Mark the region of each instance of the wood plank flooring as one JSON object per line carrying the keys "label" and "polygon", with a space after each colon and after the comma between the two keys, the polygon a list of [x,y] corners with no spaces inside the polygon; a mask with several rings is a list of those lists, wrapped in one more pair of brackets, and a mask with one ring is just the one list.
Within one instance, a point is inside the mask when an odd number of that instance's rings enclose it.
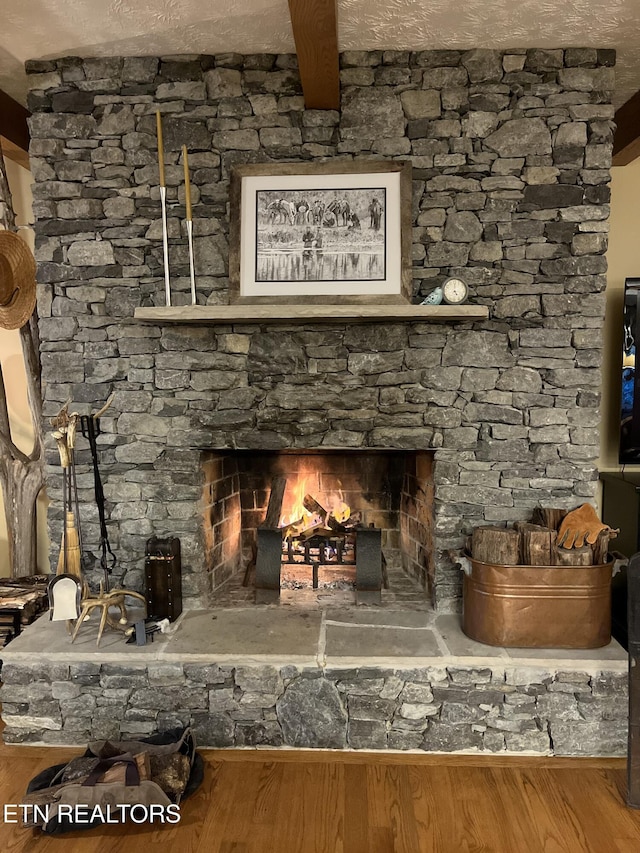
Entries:
{"label": "wood plank flooring", "polygon": [[202,751],[206,766],[205,781],[200,790],[182,805],[181,822],[174,826],[115,826],[52,838],[1,820],[3,804],[19,804],[29,779],[43,768],[79,754],[80,750],[0,747],[0,853],[148,853],[154,851],[190,853],[476,853],[640,853],[640,812],[625,807],[626,764],[623,759],[557,759],[526,757],[415,755],[282,751]]}

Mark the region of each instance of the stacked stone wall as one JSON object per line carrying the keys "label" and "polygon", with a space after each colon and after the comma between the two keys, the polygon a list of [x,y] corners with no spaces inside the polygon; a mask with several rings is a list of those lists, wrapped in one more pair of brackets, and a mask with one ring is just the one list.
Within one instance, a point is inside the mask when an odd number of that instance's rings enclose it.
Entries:
{"label": "stacked stone wall", "polygon": [[[198,57],[78,59],[31,63],[31,147],[39,269],[38,302],[46,416],[52,416],[69,397],[78,411],[95,410],[115,391],[115,400],[102,422],[100,448],[110,534],[121,581],[140,587],[146,537],[178,535],[182,541],[186,606],[206,602],[200,461],[202,449],[245,448],[390,447],[435,450],[434,603],[442,609],[456,608],[461,584],[446,551],[460,547],[471,526],[527,518],[536,504],[572,506],[595,496],[599,394],[613,120],[612,98],[614,53],[594,49],[342,53],[341,112],[305,110],[295,57],[266,55]],[[490,319],[482,322],[381,324],[354,327],[299,324],[169,327],[134,322],[135,307],[164,304],[155,110],[163,111],[174,302],[187,303],[189,287],[180,147],[187,144],[192,171],[197,289],[201,303],[225,303],[228,294],[229,174],[234,163],[378,157],[410,159],[413,166],[413,280],[416,300],[452,273],[469,283],[472,302],[489,306]],[[86,451],[81,443],[78,456],[84,542],[97,545],[99,536]],[[61,529],[61,478],[54,447],[50,448],[51,539],[57,551]]]}
{"label": "stacked stone wall", "polygon": [[191,724],[200,747],[273,747],[419,750],[429,752],[482,751],[494,753],[506,751],[564,755],[625,755],[627,733],[627,675],[616,671],[554,671],[541,666],[484,667],[436,666],[407,669],[359,668],[350,670],[263,666],[233,666],[213,664],[150,663],[146,666],[91,662],[58,663],[38,666],[7,662],[3,668],[2,706],[5,743],[85,744],[91,740],[135,737]]}

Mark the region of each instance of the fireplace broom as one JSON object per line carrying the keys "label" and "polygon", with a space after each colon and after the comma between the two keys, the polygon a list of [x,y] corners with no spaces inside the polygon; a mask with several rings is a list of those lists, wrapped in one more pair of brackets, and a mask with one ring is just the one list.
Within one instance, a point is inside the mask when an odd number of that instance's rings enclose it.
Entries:
{"label": "fireplace broom", "polygon": [[[70,436],[67,427],[53,433],[58,447],[63,474],[63,491],[64,523],[61,547],[56,574],[72,574],[81,579],[81,557],[80,540],[73,509],[73,479],[72,464],[73,435]],[[75,423],[72,432],[75,432]]]}

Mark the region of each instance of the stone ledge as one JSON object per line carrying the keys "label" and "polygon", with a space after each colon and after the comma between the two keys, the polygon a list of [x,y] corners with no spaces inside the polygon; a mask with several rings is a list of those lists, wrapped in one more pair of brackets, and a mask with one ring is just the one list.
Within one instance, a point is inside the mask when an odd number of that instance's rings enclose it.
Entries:
{"label": "stone ledge", "polygon": [[341,305],[329,303],[325,305],[298,305],[294,304],[260,305],[239,303],[232,305],[149,307],[135,308],[134,319],[160,324],[172,323],[223,324],[235,322],[242,323],[268,323],[311,322],[318,321],[336,323],[348,322],[353,323],[406,321],[487,319],[489,315],[489,307],[477,305],[462,305],[458,306],[444,305],[431,306],[399,304],[363,305]]}
{"label": "stone ledge", "polygon": [[142,647],[126,643],[121,632],[107,631],[103,636],[100,647],[96,646],[97,625],[91,621],[81,627],[76,643],[71,643],[64,623],[51,623],[46,614],[30,625],[1,652],[3,663],[39,665],[45,648],[49,659],[64,664],[72,662],[114,663],[136,666],[159,662],[199,663],[210,660],[236,665],[298,666],[339,669],[367,666],[378,667],[486,667],[496,670],[526,669],[537,672],[579,671],[594,675],[602,669],[626,675],[628,668],[627,654],[615,640],[601,649],[508,649],[475,642],[462,633],[459,615],[437,614],[430,610],[387,610],[376,607],[296,609],[273,605],[185,611],[171,627],[171,633],[154,635],[154,641]]}

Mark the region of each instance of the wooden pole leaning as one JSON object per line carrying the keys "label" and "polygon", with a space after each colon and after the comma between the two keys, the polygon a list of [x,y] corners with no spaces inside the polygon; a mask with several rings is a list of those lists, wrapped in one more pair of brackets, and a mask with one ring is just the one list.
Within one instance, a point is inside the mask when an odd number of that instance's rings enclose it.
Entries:
{"label": "wooden pole leaning", "polygon": [[166,185],[164,159],[164,154],[161,113],[156,110],[157,141],[158,149],[159,171],[159,186],[161,205],[163,236],[163,253],[166,305],[171,307],[170,275],[169,268],[168,237],[167,214]]}
{"label": "wooden pole leaning", "polygon": [[187,147],[183,144],[182,149],[185,184],[186,227],[187,232],[190,269],[191,303],[196,306],[195,272],[194,261],[193,232],[193,223],[190,182]]}

